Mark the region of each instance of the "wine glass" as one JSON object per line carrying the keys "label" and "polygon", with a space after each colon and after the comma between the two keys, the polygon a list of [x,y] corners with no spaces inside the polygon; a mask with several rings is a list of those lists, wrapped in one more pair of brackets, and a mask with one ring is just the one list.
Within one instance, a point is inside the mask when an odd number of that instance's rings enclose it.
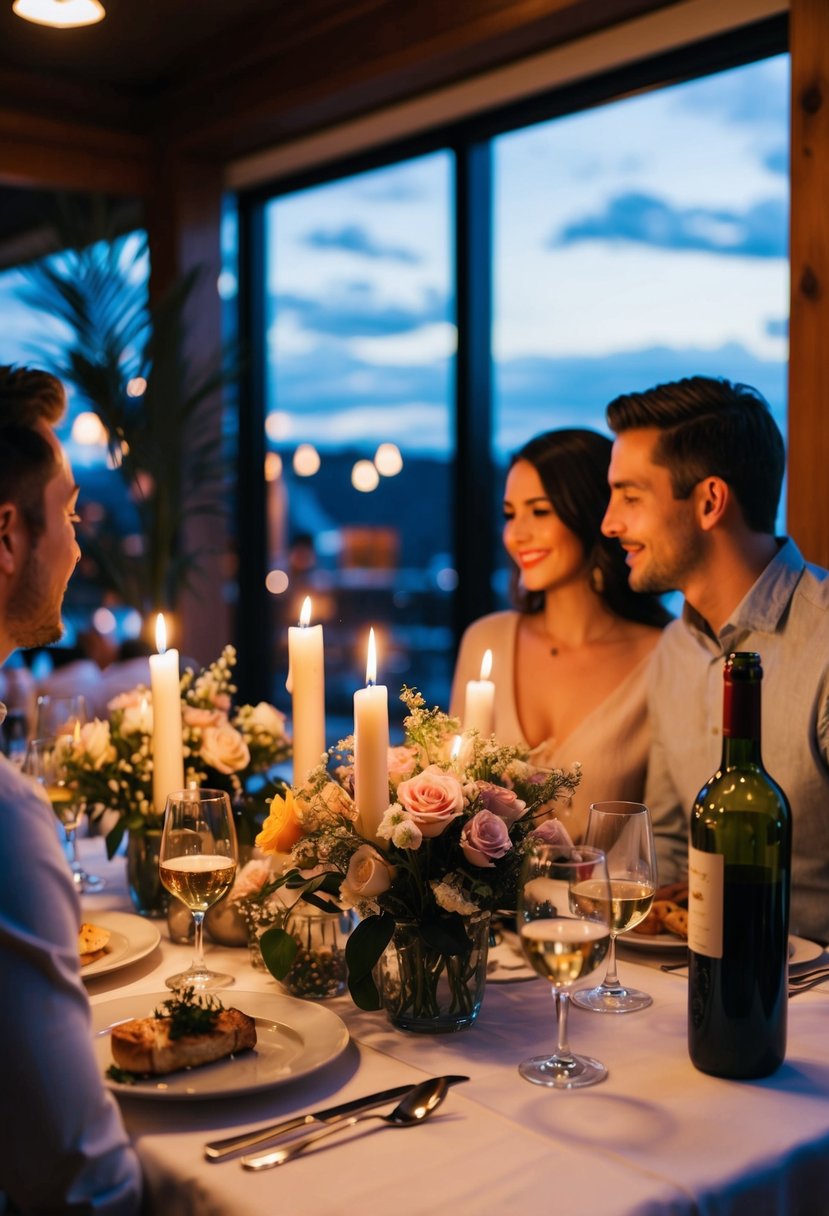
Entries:
{"label": "wine glass", "polygon": [[67,779],[66,764],[67,744],[71,744],[71,736],[30,739],[23,764],[23,771],[42,786],[64,831],[69,862],[75,887],[81,893],[92,893],[102,890],[105,881],[98,876],[86,873],[77,856],[76,832],[83,816],[83,807],[76,792]]}
{"label": "wine glass", "polygon": [[577,982],[592,974],[603,963],[610,946],[611,894],[605,855],[596,848],[535,844],[525,857],[519,882],[517,920],[522,948],[531,967],[552,984],[557,1024],[557,1047],[553,1054],[529,1058],[521,1063],[518,1071],[530,1082],[562,1089],[578,1088],[598,1083],[607,1076],[607,1068],[598,1060],[572,1053],[568,1043],[567,1020],[570,991]]}
{"label": "wine glass", "polygon": [[619,981],[616,965],[616,939],[619,934],[627,932],[647,916],[654,898],[656,879],[655,851],[650,813],[647,807],[638,803],[616,801],[590,804],[584,842],[606,852],[611,887],[613,911],[611,930],[611,944],[606,975],[600,986],[577,993],[572,1000],[581,1008],[604,1013],[625,1013],[640,1010],[652,1004],[652,998],[642,991],[627,988]]}
{"label": "wine glass", "polygon": [[86,702],[83,695],[65,696],[53,696],[49,694],[44,694],[37,697],[34,737],[38,739],[56,738],[66,736],[73,737],[77,729],[88,721]]}
{"label": "wine glass", "polygon": [[203,924],[206,911],[231,889],[236,874],[238,849],[230,800],[227,792],[202,788],[194,788],[173,793],[167,796],[159,859],[160,879],[165,888],[191,910],[195,927],[194,958],[189,969],[165,979],[166,985],[174,990],[190,987],[202,991],[230,986],[235,981],[231,975],[214,972],[206,967],[203,952]]}

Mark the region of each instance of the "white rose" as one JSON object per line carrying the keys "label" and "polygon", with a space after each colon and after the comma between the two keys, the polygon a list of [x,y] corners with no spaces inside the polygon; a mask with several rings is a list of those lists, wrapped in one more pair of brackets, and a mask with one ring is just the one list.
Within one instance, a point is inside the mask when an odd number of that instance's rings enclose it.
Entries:
{"label": "white rose", "polygon": [[131,704],[124,708],[120,729],[123,735],[138,733],[152,734],[153,724],[153,717],[152,708],[145,697],[139,705]]}
{"label": "white rose", "polygon": [[86,755],[94,768],[99,770],[116,759],[116,753],[111,741],[109,722],[97,719],[85,724],[81,727],[78,745],[78,750]]}
{"label": "white rose", "polygon": [[347,873],[341,885],[341,895],[347,906],[355,904],[362,900],[373,898],[389,889],[394,872],[375,847],[365,843],[355,851],[350,860]]}
{"label": "white rose", "polygon": [[285,733],[285,715],[267,702],[261,701],[250,709],[247,720],[247,724],[251,730],[266,733],[274,738],[282,738]]}
{"label": "white rose", "polygon": [[210,726],[205,729],[202,736],[200,754],[204,763],[225,774],[229,774],[240,771],[250,763],[250,752],[242,735],[229,724],[218,726]]}

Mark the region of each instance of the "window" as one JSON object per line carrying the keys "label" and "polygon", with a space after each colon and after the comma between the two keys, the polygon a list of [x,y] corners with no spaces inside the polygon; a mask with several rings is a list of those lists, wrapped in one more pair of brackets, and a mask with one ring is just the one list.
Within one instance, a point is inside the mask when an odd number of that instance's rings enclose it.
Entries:
{"label": "window", "polygon": [[418,684],[428,700],[446,702],[451,671],[452,627],[451,463],[454,456],[452,401],[455,334],[451,263],[451,155],[441,151],[275,199],[265,207],[266,323],[266,477],[268,577],[274,671],[286,671],[287,625],[296,623],[305,595],[311,595],[313,620],[324,625],[326,649],[326,700],[331,719],[341,721],[341,735],[350,733],[353,691],[364,680],[368,629],[374,625],[378,644],[378,679],[389,686],[391,712],[399,708],[395,695],[403,683]]}

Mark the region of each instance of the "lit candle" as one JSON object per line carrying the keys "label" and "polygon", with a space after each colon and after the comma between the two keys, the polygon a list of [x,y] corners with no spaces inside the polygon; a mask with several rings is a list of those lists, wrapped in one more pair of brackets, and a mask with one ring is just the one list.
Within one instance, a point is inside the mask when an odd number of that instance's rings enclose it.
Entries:
{"label": "lit candle", "polygon": [[298,787],[304,782],[309,772],[319,765],[326,747],[325,730],[324,654],[322,625],[310,626],[312,604],[310,597],[306,597],[302,606],[298,627],[289,627],[288,634],[289,668],[287,687],[292,696],[293,738],[293,784]]}
{"label": "lit candle", "polygon": [[465,695],[464,730],[469,731],[476,728],[482,737],[489,737],[494,731],[495,685],[489,678],[492,667],[492,652],[488,648],[484,653],[482,660],[479,680],[467,681]]}
{"label": "lit candle", "polygon": [[376,684],[376,652],[374,632],[371,628],[369,638],[365,688],[357,690],[354,695],[354,726],[355,748],[354,795],[362,834],[369,839],[376,838],[376,830],[390,804],[389,793],[388,762],[389,732],[387,687]]}
{"label": "lit candle", "polygon": [[149,657],[152,693],[153,715],[152,744],[153,750],[153,804],[157,813],[163,812],[168,794],[184,787],[183,743],[178,650],[166,648],[166,628],[163,614],[157,614],[156,641],[158,653]]}

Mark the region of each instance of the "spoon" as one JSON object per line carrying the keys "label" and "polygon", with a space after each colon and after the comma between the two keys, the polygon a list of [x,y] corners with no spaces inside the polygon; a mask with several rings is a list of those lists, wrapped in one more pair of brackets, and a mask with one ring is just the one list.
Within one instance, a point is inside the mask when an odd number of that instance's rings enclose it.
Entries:
{"label": "spoon", "polygon": [[376,1119],[392,1127],[410,1127],[426,1119],[443,1101],[449,1089],[449,1080],[445,1077],[436,1077],[423,1082],[412,1089],[388,1115],[370,1114],[356,1115],[298,1140],[284,1147],[265,1153],[242,1158],[242,1164],[245,1169],[257,1171],[286,1163],[310,1145],[364,1121]]}

